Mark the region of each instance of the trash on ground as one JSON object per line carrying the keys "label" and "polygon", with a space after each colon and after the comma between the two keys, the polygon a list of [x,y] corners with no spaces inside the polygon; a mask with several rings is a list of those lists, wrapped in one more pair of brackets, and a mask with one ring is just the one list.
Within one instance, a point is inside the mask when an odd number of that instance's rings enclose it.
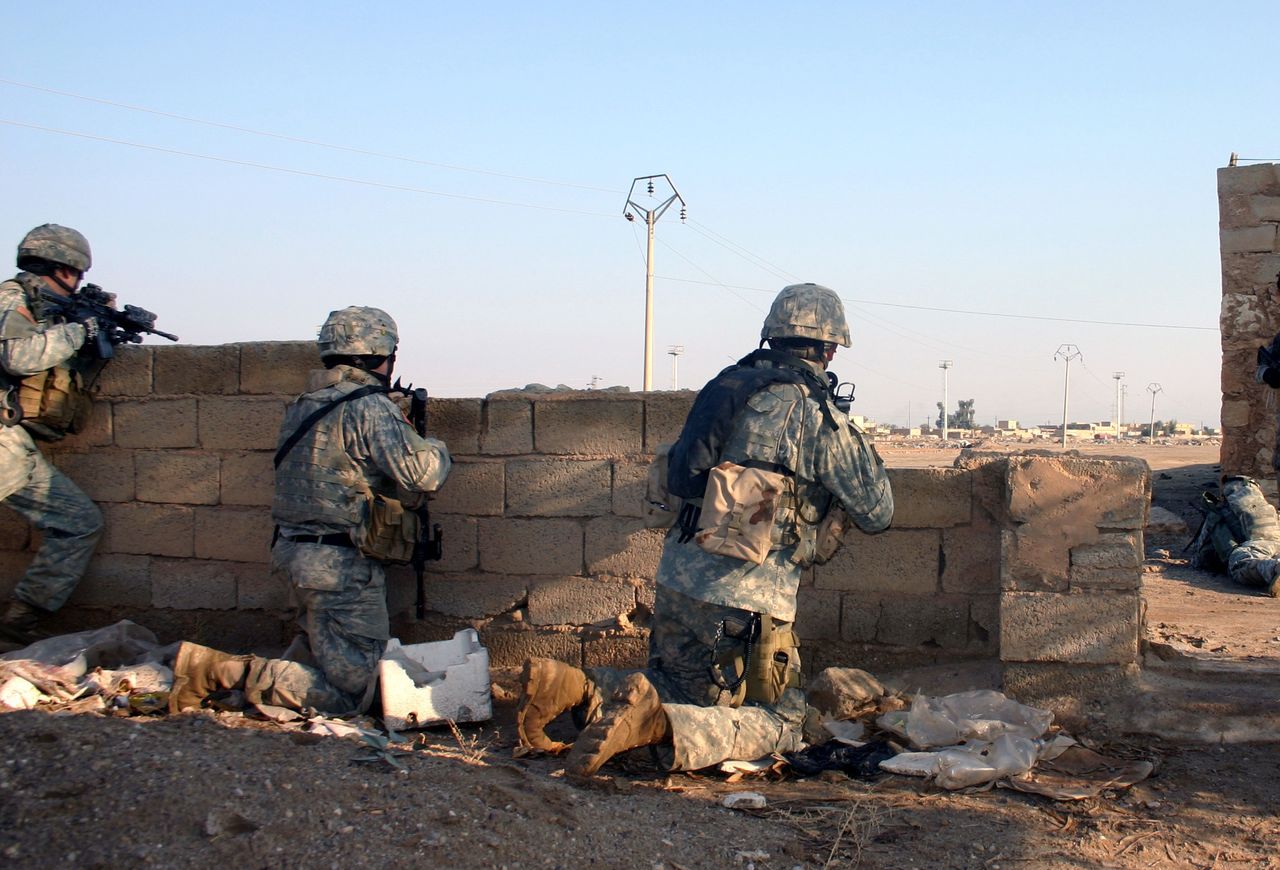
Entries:
{"label": "trash on ground", "polygon": [[756,792],[736,792],[724,796],[721,801],[722,806],[732,809],[763,809],[768,805],[765,796]]}
{"label": "trash on ground", "polygon": [[492,717],[492,702],[488,650],[480,643],[477,631],[469,628],[458,631],[451,640],[432,643],[401,645],[398,640],[391,639],[378,666],[384,722],[395,730],[420,728],[445,721],[462,722],[486,721]]}
{"label": "trash on ground", "polygon": [[1126,788],[1147,778],[1154,771],[1151,762],[1143,760],[1130,760],[1107,757],[1074,743],[1054,758],[1041,760],[1031,771],[1000,784],[1019,791],[1037,794],[1057,800],[1081,800],[1097,796],[1106,790]]}
{"label": "trash on ground", "polygon": [[797,752],[787,753],[783,755],[794,771],[803,776],[810,776],[826,771],[838,771],[859,779],[872,779],[884,773],[881,763],[895,756],[895,751],[886,741],[873,741],[856,747],[834,739],[825,743],[808,747]]}

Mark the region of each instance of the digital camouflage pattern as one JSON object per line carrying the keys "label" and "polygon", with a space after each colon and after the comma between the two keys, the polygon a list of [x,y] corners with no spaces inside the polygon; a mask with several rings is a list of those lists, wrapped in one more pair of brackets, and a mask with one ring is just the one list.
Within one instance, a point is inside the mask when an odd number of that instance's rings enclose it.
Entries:
{"label": "digital camouflage pattern", "polygon": [[[288,585],[299,611],[298,622],[314,664],[267,659],[250,667],[245,689],[247,697],[275,698],[267,702],[293,707],[313,707],[329,714],[365,709],[370,700],[374,674],[389,635],[383,567],[351,547],[288,540],[291,536],[344,534],[353,542],[366,514],[366,492],[378,492],[410,501],[439,488],[448,475],[452,461],[443,442],[418,436],[395,403],[384,394],[374,393],[342,404],[320,420],[296,444],[277,469],[273,517],[281,533],[272,551],[272,574]],[[309,389],[287,409],[279,440],[282,445],[303,420],[316,409],[363,386],[381,383],[374,375],[343,364],[327,370],[311,372]]]}
{"label": "digital camouflage pattern", "polygon": [[1280,597],[1280,540],[1268,539],[1254,539],[1243,542],[1232,551],[1227,561],[1228,574],[1233,581],[1242,585],[1265,590],[1274,597]]}
{"label": "digital camouflage pattern", "polygon": [[[66,601],[82,577],[102,531],[102,515],[96,506],[78,487],[43,456],[24,427],[0,427],[0,501],[24,516],[43,533],[40,549],[12,593],[13,597],[46,611],[58,610]],[[25,285],[42,280],[25,272],[0,284],[0,367],[10,381],[69,363],[85,341],[84,327],[76,323],[48,323],[38,318],[38,306],[33,306]]]}
{"label": "digital camouflage pattern", "polygon": [[[644,672],[657,691],[671,726],[672,744],[658,748],[665,766],[674,770],[696,770],[732,759],[754,759],[776,752],[796,751],[800,746],[805,708],[803,691],[788,688],[779,702],[767,707],[748,702],[740,707],[734,692],[717,684],[712,675],[717,649],[717,630],[723,622],[742,624],[754,614],[742,610],[706,603],[661,586],[657,590],[650,640],[649,662]],[[586,708],[586,722],[594,721],[602,704],[610,698],[632,671],[595,667],[587,671],[593,684],[592,698]],[[798,669],[798,650],[786,651]],[[785,629],[790,623],[774,623]]]}
{"label": "digital camouflage pattern", "polygon": [[344,309],[331,312],[320,330],[318,340],[321,358],[332,355],[364,355],[391,356],[398,344],[398,331],[394,320],[383,310],[371,307],[351,306]]}
{"label": "digital camouflage pattern", "polygon": [[[784,621],[795,620],[796,596],[802,570],[795,557],[799,540],[811,545],[813,528],[822,518],[830,498],[839,502],[859,529],[870,533],[885,529],[893,517],[893,498],[884,466],[865,439],[838,409],[831,409],[838,429],[826,425],[819,404],[799,385],[775,384],[753,396],[746,404],[720,457],[741,464],[751,461],[773,463],[793,471],[797,501],[796,510],[778,512],[794,519],[793,528],[777,530],[778,539],[785,542],[759,565],[706,552],[692,541],[682,544],[674,533],[667,536],[657,572],[657,583],[701,601],[767,614]],[[762,359],[756,366],[772,365]]]}
{"label": "digital camouflage pattern", "polygon": [[74,229],[54,224],[45,224],[30,230],[19,244],[17,256],[17,266],[22,269],[24,260],[29,257],[37,258],[68,267],[83,273],[90,269],[92,261],[91,251],[88,241],[84,235]]}
{"label": "digital camouflage pattern", "polygon": [[787,286],[776,297],[764,322],[761,333],[761,339],[789,337],[807,338],[849,347],[851,342],[843,305],[835,291],[820,285],[808,283]]}

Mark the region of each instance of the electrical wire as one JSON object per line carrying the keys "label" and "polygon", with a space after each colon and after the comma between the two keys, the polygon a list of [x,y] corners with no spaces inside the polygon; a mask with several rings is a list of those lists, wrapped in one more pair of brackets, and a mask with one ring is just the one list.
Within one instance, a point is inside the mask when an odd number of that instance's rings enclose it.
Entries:
{"label": "electrical wire", "polygon": [[525,182],[620,194],[626,192],[619,189],[519,175],[486,169],[433,161],[262,130],[144,107],[102,98],[94,97],[0,77],[0,84],[23,88],[165,118],[279,140],[350,153],[462,172],[492,176]]}
{"label": "electrical wire", "polygon": [[773,264],[745,248],[735,243],[698,221],[691,219],[686,219],[686,226],[755,266],[762,268],[773,273],[778,277],[798,282],[802,280],[797,276]]}
{"label": "electrical wire", "polygon": [[350,177],[204,154],[75,131],[71,131],[8,119],[0,119],[0,124],[36,130],[44,132],[127,146],[167,154],[300,176],[384,189],[497,205],[607,218],[616,218],[615,214],[498,199],[467,194],[453,193],[406,185],[402,185]]}

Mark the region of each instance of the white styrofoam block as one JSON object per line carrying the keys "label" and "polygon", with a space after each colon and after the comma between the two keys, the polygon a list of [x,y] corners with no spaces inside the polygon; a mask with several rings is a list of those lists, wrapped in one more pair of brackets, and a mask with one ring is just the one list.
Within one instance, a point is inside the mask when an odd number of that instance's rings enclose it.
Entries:
{"label": "white styrofoam block", "polygon": [[396,638],[390,640],[378,668],[380,681],[384,724],[395,730],[419,728],[449,720],[456,722],[486,721],[492,717],[488,650],[481,644],[475,629],[462,629],[451,640],[402,646]]}

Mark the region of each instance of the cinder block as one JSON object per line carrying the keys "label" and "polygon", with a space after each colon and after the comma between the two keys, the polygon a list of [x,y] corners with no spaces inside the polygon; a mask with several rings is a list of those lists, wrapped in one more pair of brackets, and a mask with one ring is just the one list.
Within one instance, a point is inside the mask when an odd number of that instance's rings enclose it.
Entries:
{"label": "cinder block", "polygon": [[800,590],[797,600],[797,612],[795,627],[804,644],[821,641],[840,639],[840,620],[842,605],[842,592],[805,588]]}
{"label": "cinder block", "polygon": [[482,427],[482,399],[445,399],[431,398],[428,403],[428,434],[445,442],[452,455],[468,455],[480,452],[480,435]]}
{"label": "cinder block", "polygon": [[479,545],[480,565],[483,570],[497,573],[573,575],[583,573],[583,530],[578,521],[565,519],[512,519],[486,518],[479,520]]}
{"label": "cinder block", "polygon": [[68,600],[68,606],[103,607],[148,607],[152,606],[150,579],[150,558],[146,556],[130,555],[105,554],[95,556],[90,562],[85,574]]}
{"label": "cinder block", "polygon": [[136,466],[137,500],[145,502],[216,505],[219,498],[220,457],[208,453],[189,451],[137,451],[133,458]]}
{"label": "cinder block", "polygon": [[1246,401],[1224,401],[1222,404],[1221,421],[1224,428],[1243,427],[1249,425],[1251,405]]}
{"label": "cinder block", "polygon": [[443,552],[441,561],[428,564],[428,571],[442,573],[459,572],[478,567],[479,563],[478,540],[478,524],[476,519],[459,515],[441,515],[432,510],[431,523],[440,525],[443,538]]}
{"label": "cinder block", "polygon": [[962,649],[967,645],[969,622],[968,599],[962,596],[935,595],[926,597],[887,595],[882,597],[876,640],[882,643],[900,646],[934,646],[946,649]]}
{"label": "cinder block", "polygon": [[1259,194],[1280,195],[1280,168],[1270,162],[1232,167],[1222,167],[1217,170],[1218,193],[1220,198],[1231,195],[1242,194]]}
{"label": "cinder block", "polygon": [[240,350],[238,345],[193,346],[189,345],[167,346],[154,348],[154,391],[160,395],[182,395],[186,394],[213,395],[226,395],[238,392]]}
{"label": "cinder block", "polygon": [[239,574],[245,567],[235,563],[186,559],[153,559],[150,567],[152,606],[159,608],[169,608],[183,610],[209,609],[216,610],[228,610],[236,607]]}
{"label": "cinder block", "polygon": [[644,404],[645,410],[643,450],[651,455],[656,452],[659,444],[675,442],[680,434],[698,392],[689,390],[675,392],[652,392],[644,394]]}
{"label": "cinder block", "polygon": [[1004,527],[1011,523],[1008,513],[1007,476],[1009,454],[965,449],[956,461],[956,467],[968,470],[972,476],[972,525]]}
{"label": "cinder block", "polygon": [[642,452],[644,405],[638,397],[627,395],[623,397],[549,399],[534,402],[534,442],[538,452],[551,454],[612,455]]}
{"label": "cinder block", "polygon": [[967,524],[971,521],[972,505],[972,471],[954,468],[901,468],[888,471],[894,498],[895,509],[892,526],[896,529],[923,528],[945,528]]}
{"label": "cinder block", "polygon": [[98,553],[126,553],[178,557],[191,557],[194,552],[194,509],[185,506],[131,503],[111,504],[101,505],[105,520],[105,535],[98,549]]}
{"label": "cinder block", "polygon": [[1102,590],[1106,589],[1117,590],[1138,590],[1141,586],[1143,576],[1139,567],[1091,568],[1071,565],[1069,586],[1073,590]]}
{"label": "cinder block", "polygon": [[645,528],[642,521],[630,518],[606,516],[588,520],[586,527],[586,550],[587,572],[591,574],[603,574],[621,577],[654,577],[663,546],[664,530]]}
{"label": "cinder block", "polygon": [[881,603],[879,595],[849,594],[842,597],[840,608],[840,638],[847,642],[868,643],[875,640],[881,616]]}
{"label": "cinder block", "polygon": [[1111,533],[1100,535],[1095,543],[1078,545],[1070,550],[1071,566],[1090,569],[1137,568],[1142,564],[1143,559],[1140,534],[1135,533]]}
{"label": "cinder block", "polygon": [[495,616],[513,611],[522,604],[527,595],[528,579],[523,577],[495,574],[433,574],[426,576],[425,597],[427,609],[436,613],[472,619],[476,619]]}
{"label": "cinder block", "polygon": [[293,606],[287,580],[280,576],[273,576],[269,565],[253,565],[246,563],[234,563],[241,567],[236,570],[237,581],[236,594],[237,608],[244,610],[266,610],[283,611]]}
{"label": "cinder block", "polygon": [[29,541],[30,525],[26,518],[6,506],[0,505],[0,551],[21,551],[25,549]]}
{"label": "cinder block", "polygon": [[115,446],[129,448],[181,448],[197,446],[197,402],[192,398],[152,399],[117,401],[112,407]]}
{"label": "cinder block", "polygon": [[392,638],[378,666],[378,673],[384,723],[391,729],[414,729],[441,722],[480,722],[492,718],[488,651],[481,645],[476,630],[468,628],[460,631],[449,641],[402,646],[398,640]]}
{"label": "cinder block", "polygon": [[635,634],[613,635],[585,640],[582,645],[583,657],[583,668],[611,668],[623,670],[640,669],[646,665],[648,657],[648,640],[647,633]]}
{"label": "cinder block", "polygon": [[268,506],[272,503],[274,492],[274,477],[273,454],[265,451],[228,453],[221,456],[220,477],[220,503],[227,505]]}
{"label": "cinder block", "polygon": [[240,353],[239,376],[239,392],[247,394],[278,394],[295,396],[305,390],[308,372],[321,366],[317,345],[310,341],[248,342],[237,346]]}
{"label": "cinder block", "polygon": [[611,578],[596,579],[579,577],[536,580],[530,583],[528,599],[528,621],[534,625],[585,625],[611,619],[621,614],[630,614],[635,607],[635,588],[631,583]]}
{"label": "cinder block", "polygon": [[405,611],[391,610],[389,604],[391,631],[393,636],[399,638],[402,643],[413,643],[432,642],[450,639],[459,629],[471,627],[467,621],[438,614],[428,613],[423,620],[416,619],[411,608]]}
{"label": "cinder block", "polygon": [[1001,659],[1005,661],[1051,661],[1096,664],[1126,664],[1136,662],[1141,629],[1140,598],[1137,594],[1104,592],[1071,594],[1006,592],[1001,596]]}
{"label": "cinder block", "polygon": [[520,454],[533,452],[533,428],[532,405],[527,399],[490,397],[484,401],[482,417],[483,425],[480,440],[480,452],[488,454]]}
{"label": "cinder block", "polygon": [[611,509],[613,514],[620,516],[643,517],[648,472],[650,463],[646,461],[616,460],[612,464],[612,490]]}
{"label": "cinder block", "polygon": [[113,403],[101,398],[95,398],[87,419],[83,422],[80,432],[69,434],[57,444],[57,450],[75,450],[100,447],[111,445],[114,439]]}
{"label": "cinder block", "polygon": [[275,450],[286,403],[279,399],[230,397],[226,398],[200,398],[199,403],[199,444],[206,449],[222,449]]}
{"label": "cinder block", "polygon": [[1022,703],[1053,711],[1057,722],[1075,726],[1092,709],[1121,705],[1138,694],[1142,670],[1135,664],[1113,665],[1096,665],[1041,663],[1007,663],[1003,664],[1002,687],[1006,695]]}
{"label": "cinder block", "polygon": [[126,502],[134,500],[134,455],[132,451],[105,448],[89,452],[58,451],[50,456],[56,466],[92,499],[97,502]]}
{"label": "cinder block", "polygon": [[140,397],[150,395],[152,391],[153,377],[153,346],[125,345],[115,348],[115,357],[105,366],[98,379],[97,386],[100,395],[106,397]]}
{"label": "cinder block", "polygon": [[511,460],[506,463],[508,513],[514,516],[599,516],[609,512],[611,505],[611,463],[607,460],[540,459],[536,460]]}
{"label": "cinder block", "polygon": [[942,530],[943,567],[941,579],[943,592],[995,595],[1000,589],[1001,534],[997,529],[981,527],[956,527]]}
{"label": "cinder block", "polygon": [[505,464],[501,461],[454,461],[448,479],[431,501],[432,512],[478,516],[502,516],[504,511],[505,488],[504,473]]}
{"label": "cinder block", "polygon": [[845,545],[830,562],[814,569],[816,588],[855,591],[882,591],[909,594],[930,594],[939,588],[941,530],[890,530],[874,535],[867,535],[854,531],[847,534]]}
{"label": "cinder block", "polygon": [[1273,224],[1236,229],[1221,229],[1220,234],[1220,248],[1223,255],[1238,253],[1250,253],[1254,252],[1269,253],[1276,250],[1277,236],[1277,226]]}
{"label": "cinder block", "polygon": [[241,562],[268,562],[270,557],[270,545],[274,526],[268,508],[201,507],[196,509],[194,529],[194,549],[196,558]]}
{"label": "cinder block", "polygon": [[969,636],[970,646],[997,657],[999,650],[1000,624],[1000,595],[975,595],[969,597]]}
{"label": "cinder block", "polygon": [[1254,220],[1261,222],[1280,222],[1280,195],[1259,195],[1249,197],[1249,204]]}
{"label": "cinder block", "polygon": [[519,667],[531,657],[543,657],[557,659],[581,668],[583,660],[581,640],[577,633],[508,629],[492,627],[481,631],[481,640],[489,650],[491,667]]}

